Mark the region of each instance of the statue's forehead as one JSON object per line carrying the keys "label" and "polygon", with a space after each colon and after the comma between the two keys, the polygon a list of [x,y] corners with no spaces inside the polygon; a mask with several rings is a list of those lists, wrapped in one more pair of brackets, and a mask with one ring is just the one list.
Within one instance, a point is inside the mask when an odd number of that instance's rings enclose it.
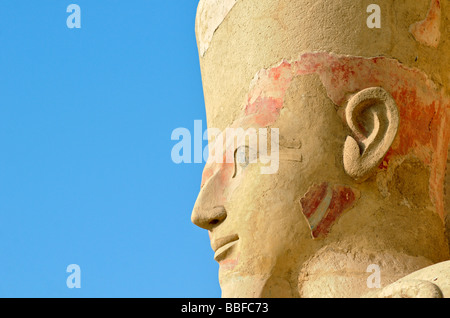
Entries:
{"label": "statue's forehead", "polygon": [[[197,11],[197,16],[196,29],[199,45],[199,51],[202,58],[208,49],[216,31],[224,21],[235,5],[242,0],[200,0]],[[430,3],[427,15],[423,21],[419,21],[411,27],[409,31],[413,34],[415,39],[423,44],[430,46],[437,47],[440,37],[439,26],[441,19],[441,0],[422,0],[422,2]],[[300,2],[303,0],[289,0],[296,2]],[[343,4],[334,4],[336,6],[341,7]],[[333,4],[327,4],[328,7]],[[394,5],[392,2],[390,6]]]}

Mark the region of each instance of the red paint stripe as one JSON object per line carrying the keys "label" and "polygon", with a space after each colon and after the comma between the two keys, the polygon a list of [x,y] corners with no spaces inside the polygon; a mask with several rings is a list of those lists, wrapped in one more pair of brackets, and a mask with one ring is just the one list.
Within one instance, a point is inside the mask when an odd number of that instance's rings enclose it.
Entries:
{"label": "red paint stripe", "polygon": [[325,181],[323,184],[317,185],[312,186],[310,189],[301,200],[301,204],[304,215],[309,219],[315,212],[320,204],[324,199],[326,195],[328,187],[328,185]]}
{"label": "red paint stripe", "polygon": [[316,238],[320,236],[326,236],[329,232],[332,226],[337,219],[339,217],[345,212],[351,208],[356,199],[356,196],[352,189],[347,187],[341,186],[336,186],[333,190],[333,194],[331,202],[325,218],[320,222],[316,228],[312,233],[313,237]]}

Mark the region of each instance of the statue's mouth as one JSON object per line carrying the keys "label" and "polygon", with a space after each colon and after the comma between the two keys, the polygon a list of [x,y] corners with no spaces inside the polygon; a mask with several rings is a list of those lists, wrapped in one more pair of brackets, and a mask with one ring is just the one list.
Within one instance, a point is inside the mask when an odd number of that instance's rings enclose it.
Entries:
{"label": "statue's mouth", "polygon": [[238,243],[239,237],[237,234],[233,234],[216,240],[212,243],[212,247],[215,253],[214,258],[217,262],[219,262],[226,258],[226,257],[233,247]]}

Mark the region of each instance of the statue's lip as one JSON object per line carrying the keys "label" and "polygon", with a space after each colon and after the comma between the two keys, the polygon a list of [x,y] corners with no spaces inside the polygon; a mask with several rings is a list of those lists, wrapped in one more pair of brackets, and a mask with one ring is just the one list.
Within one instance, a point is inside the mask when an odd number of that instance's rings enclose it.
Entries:
{"label": "statue's lip", "polygon": [[215,253],[214,260],[218,261],[222,259],[226,256],[226,252],[238,242],[239,238],[238,234],[234,234],[216,240],[212,242],[212,247]]}

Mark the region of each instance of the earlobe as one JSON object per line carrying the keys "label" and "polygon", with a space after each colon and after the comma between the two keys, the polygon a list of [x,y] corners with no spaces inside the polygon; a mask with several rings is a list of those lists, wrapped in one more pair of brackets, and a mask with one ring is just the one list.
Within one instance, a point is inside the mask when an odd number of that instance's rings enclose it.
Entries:
{"label": "earlobe", "polygon": [[397,106],[394,99],[387,91],[380,87],[375,87],[360,91],[349,100],[345,112],[347,124],[351,131],[352,135],[347,137],[344,146],[343,158],[344,168],[347,174],[358,182],[362,182],[368,178],[384,157],[391,146],[397,134],[399,125],[399,116]]}

